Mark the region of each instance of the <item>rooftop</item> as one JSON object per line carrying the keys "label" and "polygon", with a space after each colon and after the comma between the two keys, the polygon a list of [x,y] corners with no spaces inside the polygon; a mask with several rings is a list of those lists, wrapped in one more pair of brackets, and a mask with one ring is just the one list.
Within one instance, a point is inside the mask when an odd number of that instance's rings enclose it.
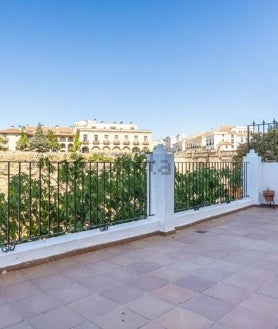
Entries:
{"label": "rooftop", "polygon": [[278,329],[278,209],[256,207],[247,209],[195,225],[166,236],[158,235],[108,247],[90,252],[6,273],[0,276],[0,328],[19,329],[41,329],[45,328],[66,329],[72,328],[79,329],[133,329],[137,328],[152,329],[206,329],[242,329]]}

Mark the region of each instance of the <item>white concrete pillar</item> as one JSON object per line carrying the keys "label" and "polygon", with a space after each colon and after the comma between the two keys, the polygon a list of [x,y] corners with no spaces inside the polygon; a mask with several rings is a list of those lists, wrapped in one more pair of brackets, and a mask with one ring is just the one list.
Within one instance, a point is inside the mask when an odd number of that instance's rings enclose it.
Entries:
{"label": "white concrete pillar", "polygon": [[148,190],[149,192],[148,203],[150,214],[160,221],[159,230],[162,232],[170,232],[175,230],[174,223],[174,155],[168,153],[162,144],[159,144],[156,149],[152,153],[148,155],[149,168],[148,173]]}
{"label": "white concrete pillar", "polygon": [[243,159],[244,162],[247,162],[247,192],[248,196],[252,198],[254,204],[261,204],[262,202],[261,198],[262,188],[262,164],[261,157],[257,155],[255,151],[254,150],[250,150],[248,154]]}

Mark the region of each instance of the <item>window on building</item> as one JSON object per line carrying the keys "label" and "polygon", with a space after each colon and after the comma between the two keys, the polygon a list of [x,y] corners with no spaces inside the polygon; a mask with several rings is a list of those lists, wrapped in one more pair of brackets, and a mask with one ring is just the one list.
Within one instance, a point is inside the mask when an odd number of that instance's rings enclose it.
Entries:
{"label": "window on building", "polygon": [[85,134],[83,136],[83,142],[87,142],[88,140],[88,136],[89,135]]}
{"label": "window on building", "polygon": [[117,140],[119,140],[119,135],[114,135],[114,139]]}
{"label": "window on building", "polygon": [[59,140],[59,142],[63,142],[62,143],[66,142],[66,138],[64,137],[60,137]]}
{"label": "window on building", "polygon": [[98,140],[98,135],[94,135],[94,142],[97,142]]}

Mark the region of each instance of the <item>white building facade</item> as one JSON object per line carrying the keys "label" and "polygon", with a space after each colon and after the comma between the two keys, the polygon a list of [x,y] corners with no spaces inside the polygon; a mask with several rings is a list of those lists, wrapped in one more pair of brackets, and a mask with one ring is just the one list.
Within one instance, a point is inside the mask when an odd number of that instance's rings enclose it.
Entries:
{"label": "white building facade", "polygon": [[152,132],[149,130],[140,130],[134,123],[126,124],[122,122],[118,123],[110,123],[98,122],[95,120],[85,120],[85,121],[74,122],[73,128],[74,132],[79,134],[79,139],[81,143],[81,152],[84,153],[118,154],[125,153],[151,152],[153,150],[152,143]]}

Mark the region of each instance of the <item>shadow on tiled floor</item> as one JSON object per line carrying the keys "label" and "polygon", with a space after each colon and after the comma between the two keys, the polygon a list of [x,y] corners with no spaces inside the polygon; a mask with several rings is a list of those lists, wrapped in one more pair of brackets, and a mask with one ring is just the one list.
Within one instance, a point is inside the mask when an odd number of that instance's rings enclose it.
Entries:
{"label": "shadow on tiled floor", "polygon": [[36,266],[0,275],[0,328],[19,329],[72,329],[134,329],[138,328],[151,329],[200,329],[204,328],[221,329],[278,329],[278,211],[273,209],[254,207],[178,231],[174,235],[164,236],[155,236]]}

